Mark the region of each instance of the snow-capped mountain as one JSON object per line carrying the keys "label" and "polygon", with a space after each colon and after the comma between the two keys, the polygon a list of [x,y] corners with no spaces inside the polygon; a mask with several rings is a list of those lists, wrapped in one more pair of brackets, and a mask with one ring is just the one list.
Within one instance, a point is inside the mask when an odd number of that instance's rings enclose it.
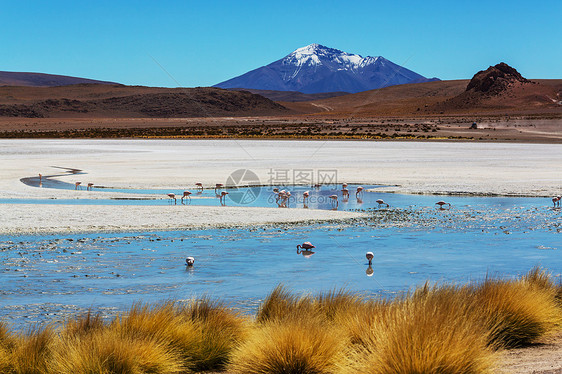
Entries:
{"label": "snow-capped mountain", "polygon": [[240,88],[285,91],[297,91],[308,93],[336,92],[340,91],[354,93],[398,84],[415,83],[437,80],[436,78],[429,79],[412,71],[402,67],[380,56],[374,57],[364,57],[316,44],[312,44],[296,50],[282,59],[239,76],[215,85],[215,87],[226,88]]}

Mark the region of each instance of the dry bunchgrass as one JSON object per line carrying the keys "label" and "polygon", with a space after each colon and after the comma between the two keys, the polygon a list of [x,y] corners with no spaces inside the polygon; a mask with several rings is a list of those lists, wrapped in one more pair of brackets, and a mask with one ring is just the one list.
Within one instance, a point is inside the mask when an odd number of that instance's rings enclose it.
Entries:
{"label": "dry bunchgrass", "polygon": [[92,373],[109,374],[117,373],[140,374],[148,373],[159,374],[184,372],[180,356],[166,344],[149,338],[135,338],[121,334],[115,330],[106,330],[96,330],[86,335],[69,337],[60,342],[50,364],[50,372],[60,374],[88,374]]}
{"label": "dry bunchgrass", "polygon": [[210,300],[209,298],[203,298],[198,300],[193,301],[186,306],[179,307],[178,312],[181,317],[190,321],[197,325],[200,336],[198,340],[198,344],[192,355],[192,363],[194,371],[220,370],[224,369],[234,348],[245,338],[248,330],[248,321],[237,313],[229,309],[220,302]]}
{"label": "dry bunchgrass", "polygon": [[17,336],[14,340],[13,346],[10,350],[9,354],[10,358],[10,363],[8,372],[16,374],[42,374],[48,372],[48,364],[51,358],[54,344],[55,344],[55,335],[53,329],[48,326],[42,328],[38,327],[34,327],[24,334]]}
{"label": "dry bunchgrass", "polygon": [[187,369],[191,370],[194,365],[194,353],[196,352],[201,341],[201,333],[198,324],[188,319],[182,317],[178,314],[176,305],[172,302],[168,302],[163,304],[154,306],[137,304],[132,307],[127,315],[118,317],[110,324],[108,328],[119,336],[122,336],[132,340],[152,341],[164,346],[172,350],[180,357],[182,365]]}
{"label": "dry bunchgrass", "polygon": [[228,369],[234,373],[254,374],[314,374],[335,373],[337,363],[343,358],[345,346],[344,341],[336,330],[327,328],[315,318],[309,319],[304,315],[300,319],[292,318],[281,320],[274,320],[256,327],[245,342],[240,345],[234,352]]}
{"label": "dry bunchgrass", "polygon": [[490,279],[464,286],[445,285],[435,286],[425,285],[393,299],[365,298],[343,290],[333,290],[316,296],[295,294],[280,286],[275,288],[260,307],[254,324],[219,302],[205,298],[187,303],[168,302],[158,305],[136,304],[125,314],[106,324],[100,315],[91,313],[69,320],[56,332],[50,327],[33,329],[24,334],[11,334],[4,323],[0,323],[0,373],[89,374],[132,373],[186,373],[212,370],[217,371],[228,369],[235,373],[373,373],[377,374],[394,373],[486,373],[491,371],[496,349],[531,344],[559,328],[562,318],[561,289],[543,269],[535,268],[517,280]]}
{"label": "dry bunchgrass", "polygon": [[546,273],[538,269],[533,269],[525,276],[516,280],[488,279],[474,287],[474,296],[479,309],[485,313],[485,323],[490,330],[490,343],[499,345],[508,348],[518,347],[535,343],[542,338],[551,334],[559,328],[562,318],[559,301],[557,299],[557,288]]}
{"label": "dry bunchgrass", "polygon": [[263,323],[295,318],[299,318],[302,316],[306,316],[310,317],[317,314],[310,297],[296,295],[290,292],[282,285],[278,285],[266,298],[260,306],[256,316],[256,321],[259,323]]}
{"label": "dry bunchgrass", "polygon": [[0,373],[10,372],[9,370],[11,359],[9,350],[13,342],[13,338],[10,333],[8,327],[6,323],[0,320]]}
{"label": "dry bunchgrass", "polygon": [[486,330],[473,315],[468,289],[450,286],[432,287],[427,285],[408,295],[396,299],[382,308],[368,321],[369,325],[364,326],[364,333],[360,334],[361,338],[355,345],[344,364],[340,366],[340,373],[394,374],[423,373],[429,374],[486,373],[491,372],[494,354],[491,348],[487,346],[488,340]]}
{"label": "dry bunchgrass", "polygon": [[74,318],[68,319],[64,325],[62,330],[61,335],[67,337],[80,337],[89,335],[93,333],[101,330],[105,328],[105,325],[102,317],[100,313],[93,314],[90,309],[86,314],[78,316]]}

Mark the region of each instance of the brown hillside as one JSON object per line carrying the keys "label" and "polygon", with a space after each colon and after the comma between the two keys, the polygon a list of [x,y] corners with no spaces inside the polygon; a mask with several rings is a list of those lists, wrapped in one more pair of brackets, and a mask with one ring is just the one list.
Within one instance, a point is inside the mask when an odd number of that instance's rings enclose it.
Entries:
{"label": "brown hillside", "polygon": [[49,117],[59,118],[80,117],[141,117],[162,118],[258,115],[271,115],[290,114],[291,112],[283,106],[261,96],[247,92],[229,91],[216,88],[166,88],[107,85],[80,84],[71,86],[51,87],[0,87],[0,116],[15,117],[32,117],[36,118]]}
{"label": "brown hillside", "polygon": [[290,103],[282,102],[283,105],[301,113],[315,113],[324,114],[328,111],[331,115],[354,116],[386,116],[419,114],[420,110],[434,104],[452,97],[461,93],[465,90],[468,80],[453,80],[451,81],[440,81],[412,84],[399,85],[321,100],[303,103]]}
{"label": "brown hillside", "polygon": [[456,96],[430,107],[430,111],[441,112],[457,112],[476,111],[485,112],[504,111],[527,112],[562,112],[562,82],[544,81],[540,80],[531,81],[521,76],[517,70],[504,63],[500,63],[474,75],[467,86],[465,91]]}

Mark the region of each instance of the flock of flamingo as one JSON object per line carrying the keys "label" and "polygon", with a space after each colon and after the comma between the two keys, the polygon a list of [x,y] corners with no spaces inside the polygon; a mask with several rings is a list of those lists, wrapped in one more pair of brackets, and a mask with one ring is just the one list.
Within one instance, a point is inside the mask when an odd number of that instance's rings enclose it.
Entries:
{"label": "flock of flamingo", "polygon": [[[273,192],[276,197],[276,202],[279,207],[289,207],[289,202],[291,195],[291,191],[281,190],[277,188],[273,188]],[[226,205],[226,196],[229,192],[221,191],[225,185],[221,183],[216,183],[214,190],[216,195],[220,200],[221,205]],[[343,201],[347,201],[350,196],[347,183],[343,183],[341,192]],[[333,210],[339,208],[339,199],[338,195],[334,194],[329,196]],[[362,204],[362,198],[365,187],[357,186],[355,194],[358,202]],[[554,208],[561,208],[562,195],[557,195],[552,198]],[[303,207],[307,209],[310,196],[310,191],[305,191],[302,196],[303,198]],[[451,204],[442,200],[435,203],[442,210],[451,208]],[[191,199],[192,192],[186,189],[181,197],[182,204],[185,199]],[[175,193],[168,193],[167,197],[177,205],[177,197]],[[377,199],[378,207],[385,206],[389,209],[390,205],[381,199]],[[202,183],[197,182],[195,185],[199,193],[203,193],[204,187]],[[95,183],[87,183],[87,191],[92,191]],[[82,182],[78,181],[74,183],[75,185],[75,190],[79,190]],[[39,186],[42,187],[42,174],[39,173]],[[316,184],[313,186],[318,189],[322,185]]]}

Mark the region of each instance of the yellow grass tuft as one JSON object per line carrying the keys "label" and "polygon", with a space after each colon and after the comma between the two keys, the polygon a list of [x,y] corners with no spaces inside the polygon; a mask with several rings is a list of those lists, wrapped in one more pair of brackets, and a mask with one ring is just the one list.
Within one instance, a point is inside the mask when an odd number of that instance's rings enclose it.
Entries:
{"label": "yellow grass tuft", "polygon": [[283,285],[278,285],[266,298],[262,304],[261,304],[256,317],[257,322],[261,323],[293,318],[301,318],[306,315],[308,319],[317,314],[310,297],[300,296],[291,293]]}
{"label": "yellow grass tuft", "polygon": [[58,346],[50,366],[51,372],[59,374],[120,373],[137,374],[150,373],[157,374],[184,372],[179,355],[164,344],[148,338],[142,339],[135,339],[129,336],[124,336],[113,330],[98,330],[87,335],[69,337],[61,342]]}
{"label": "yellow grass tuft", "polygon": [[101,330],[106,327],[100,313],[92,314],[93,313],[89,310],[86,314],[75,317],[68,320],[66,322],[61,333],[63,336],[78,337],[85,336]]}
{"label": "yellow grass tuft", "polygon": [[47,372],[48,363],[51,358],[53,346],[55,342],[55,337],[53,329],[48,326],[43,328],[35,327],[31,329],[26,333],[16,337],[13,348],[11,349],[10,368],[10,372],[16,374],[41,374]]}
{"label": "yellow grass tuft", "polygon": [[561,312],[557,298],[557,290],[545,274],[532,270],[529,274],[517,280],[488,279],[476,287],[474,291],[477,305],[486,315],[486,324],[491,331],[490,342],[507,348],[518,347],[538,342],[542,338],[551,334],[559,327],[562,320]]}
{"label": "yellow grass tuft", "polygon": [[489,373],[492,368],[494,353],[487,345],[486,331],[471,314],[469,290],[450,286],[431,288],[427,285],[415,291],[412,295],[397,299],[378,313],[364,329],[367,331],[359,343],[354,346],[354,350],[340,369],[340,373],[397,374],[422,373],[426,374]]}
{"label": "yellow grass tuft", "polygon": [[248,328],[248,322],[237,313],[229,309],[221,303],[207,298],[192,301],[189,305],[178,308],[178,312],[181,317],[189,320],[198,326],[198,330],[200,334],[197,346],[192,355],[193,369],[197,371],[216,370],[222,370],[226,365],[234,348],[246,336]]}
{"label": "yellow grass tuft", "polygon": [[233,354],[229,368],[233,373],[256,374],[314,374],[335,373],[336,363],[342,359],[344,351],[344,341],[336,331],[327,328],[314,319],[310,320],[305,316],[300,319],[290,318],[282,321],[278,320],[272,321],[255,329],[248,339],[237,348]]}

